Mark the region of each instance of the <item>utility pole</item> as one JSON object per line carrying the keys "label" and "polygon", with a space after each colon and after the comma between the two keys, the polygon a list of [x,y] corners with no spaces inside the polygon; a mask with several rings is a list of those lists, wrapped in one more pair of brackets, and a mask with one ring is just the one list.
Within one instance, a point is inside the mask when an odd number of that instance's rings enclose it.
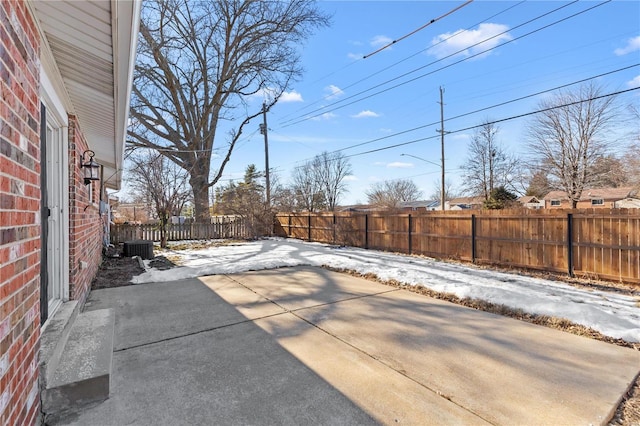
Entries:
{"label": "utility pole", "polygon": [[263,104],[263,122],[260,126],[260,133],[264,135],[265,153],[265,167],[266,189],[266,203],[268,210],[271,207],[270,186],[269,161],[268,148],[267,113],[267,107],[265,101]]}
{"label": "utility pole", "polygon": [[444,104],[443,100],[444,88],[440,85],[440,99],[441,123],[441,129],[437,131],[441,134],[441,210],[445,211],[445,157],[444,138],[445,134],[444,125]]}

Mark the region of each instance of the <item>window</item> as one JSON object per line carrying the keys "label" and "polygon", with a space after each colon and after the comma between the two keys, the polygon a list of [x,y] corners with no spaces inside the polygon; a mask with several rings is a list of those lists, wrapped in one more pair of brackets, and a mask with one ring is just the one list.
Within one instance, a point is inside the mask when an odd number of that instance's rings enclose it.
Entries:
{"label": "window", "polygon": [[551,206],[559,206],[561,205],[561,201],[559,200],[551,200]]}
{"label": "window", "polygon": [[594,206],[599,206],[604,205],[604,200],[602,199],[592,199],[591,201],[591,205]]}

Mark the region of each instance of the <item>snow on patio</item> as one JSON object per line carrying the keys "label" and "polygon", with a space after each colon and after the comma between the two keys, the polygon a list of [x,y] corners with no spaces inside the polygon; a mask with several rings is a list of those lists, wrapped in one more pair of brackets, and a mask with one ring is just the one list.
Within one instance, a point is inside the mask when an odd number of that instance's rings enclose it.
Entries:
{"label": "snow on patio", "polygon": [[415,257],[363,249],[339,247],[317,243],[309,243],[298,240],[273,238],[259,241],[218,246],[201,249],[189,249],[172,252],[184,266],[162,271],[153,269],[133,278],[134,283],[169,281],[208,275],[227,274],[291,266],[307,265],[349,269],[364,274],[371,273],[383,280],[394,280],[411,285],[421,285],[435,291],[452,293],[460,297],[469,297],[521,309],[528,313],[565,318],[575,323],[590,327],[608,336],[632,342],[640,342],[640,303],[637,297],[576,287],[544,279],[444,262],[428,258]]}

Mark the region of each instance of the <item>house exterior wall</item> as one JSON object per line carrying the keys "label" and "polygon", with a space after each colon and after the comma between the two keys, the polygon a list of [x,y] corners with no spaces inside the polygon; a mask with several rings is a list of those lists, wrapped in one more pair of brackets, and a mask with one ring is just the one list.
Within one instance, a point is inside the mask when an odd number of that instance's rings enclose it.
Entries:
{"label": "house exterior wall", "polygon": [[99,209],[100,195],[100,181],[92,182],[88,185],[84,184],[84,175],[81,166],[83,160],[82,155],[88,148],[87,142],[79,127],[76,116],[69,116],[69,209],[70,213],[69,236],[69,298],[83,303],[88,294],[91,282],[96,274],[101,261],[102,249],[103,224]]}
{"label": "house exterior wall", "polygon": [[[605,199],[602,205],[592,205],[591,200],[584,200],[578,201],[576,208],[580,209],[603,208],[607,208],[607,209],[616,207],[614,201]],[[559,206],[551,206],[551,200],[545,200],[545,208],[552,209],[572,209],[571,201],[562,199]]]}
{"label": "house exterior wall", "polygon": [[560,201],[560,205],[553,205],[551,204],[552,200],[545,200],[545,208],[550,209],[568,209],[572,208],[571,204],[569,200],[561,199],[563,200],[558,200]]}
{"label": "house exterior wall", "polygon": [[39,411],[37,354],[39,348],[40,326],[40,239],[41,229],[40,206],[40,149],[39,126],[40,121],[39,74],[40,41],[34,20],[24,1],[1,1],[0,6],[0,157],[0,424],[35,424]]}
{"label": "house exterior wall", "polygon": [[592,200],[582,200],[578,202],[576,208],[580,209],[593,208],[605,208],[609,209],[611,208],[615,208],[615,204],[614,200],[610,200],[604,199],[603,204],[599,204],[593,205],[591,201]]}

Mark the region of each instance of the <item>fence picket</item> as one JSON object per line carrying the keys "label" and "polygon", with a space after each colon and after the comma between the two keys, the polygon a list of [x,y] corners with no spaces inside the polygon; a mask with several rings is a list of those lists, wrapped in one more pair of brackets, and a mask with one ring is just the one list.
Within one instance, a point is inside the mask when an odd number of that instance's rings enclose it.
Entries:
{"label": "fence picket", "polygon": [[[168,227],[167,234],[168,241],[176,241],[206,239],[228,239],[233,238],[242,239],[247,238],[245,225],[243,220],[234,216],[226,221],[207,224],[196,223],[190,224],[173,224]],[[124,224],[115,224],[110,226],[110,240],[112,244],[117,244],[133,240],[147,240],[156,242],[160,241],[161,234],[157,225],[149,224],[136,225]]]}
{"label": "fence picket", "polygon": [[[410,221],[405,213],[377,213],[345,212],[328,215],[324,213],[283,213],[276,215],[276,235],[320,242],[331,242],[359,247],[473,261],[509,267],[516,267],[566,273],[571,271],[578,277],[600,278],[640,284],[640,209],[588,209],[556,210],[522,210],[442,212],[412,212]],[[567,224],[572,224],[570,231]]]}

